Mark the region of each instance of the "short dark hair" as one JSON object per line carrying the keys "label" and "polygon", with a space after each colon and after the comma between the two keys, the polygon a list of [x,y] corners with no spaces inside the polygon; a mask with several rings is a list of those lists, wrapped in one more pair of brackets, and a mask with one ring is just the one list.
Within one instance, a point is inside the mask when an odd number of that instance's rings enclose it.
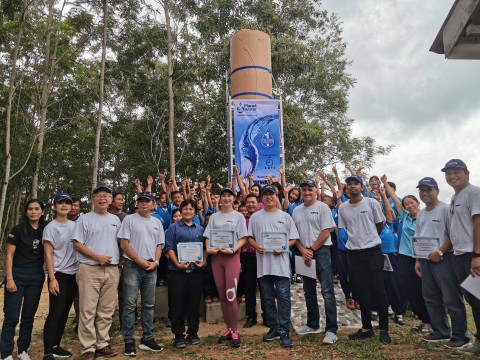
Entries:
{"label": "short dark hair", "polygon": [[188,199],[181,202],[179,209],[181,213],[183,209],[186,206],[191,205],[196,213],[197,211],[197,206],[196,201],[195,201],[191,199]]}
{"label": "short dark hair", "polygon": [[72,203],[78,202],[81,203],[81,199],[77,197],[72,197]]}
{"label": "short dark hair", "polygon": [[171,197],[172,197],[178,193],[178,194],[182,194],[180,191],[176,190],[171,192]]}
{"label": "short dark hair", "polygon": [[257,196],[253,194],[249,193],[251,194],[248,194],[245,198],[245,202],[250,198],[255,198],[258,203],[259,201],[259,200]]}
{"label": "short dark hair", "polygon": [[392,188],[396,191],[396,184],[393,182],[387,181],[387,182],[390,186]]}
{"label": "short dark hair", "polygon": [[412,195],[405,195],[407,196],[403,197],[402,202],[401,201],[403,208],[404,206],[404,202],[406,199],[410,199],[415,201],[416,203],[420,204],[420,202],[417,198],[416,196]]}
{"label": "short dark hair", "polygon": [[124,195],[120,192],[113,192],[112,195],[112,199],[115,199],[116,196],[121,195],[123,196]]}

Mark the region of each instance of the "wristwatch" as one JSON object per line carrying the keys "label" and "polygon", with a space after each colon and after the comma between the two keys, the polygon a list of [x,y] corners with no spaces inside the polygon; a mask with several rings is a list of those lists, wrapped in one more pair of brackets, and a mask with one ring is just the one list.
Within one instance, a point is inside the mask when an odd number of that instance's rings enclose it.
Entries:
{"label": "wristwatch", "polygon": [[159,265],[159,261],[155,260],[154,262],[155,262],[158,267]]}
{"label": "wristwatch", "polygon": [[439,249],[436,251],[440,256],[441,257],[443,257],[444,253]]}

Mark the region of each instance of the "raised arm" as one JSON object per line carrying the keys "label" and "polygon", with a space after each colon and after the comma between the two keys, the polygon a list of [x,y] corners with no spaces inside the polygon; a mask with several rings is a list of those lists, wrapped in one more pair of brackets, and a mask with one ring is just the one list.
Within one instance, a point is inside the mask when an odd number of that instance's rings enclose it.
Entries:
{"label": "raised arm", "polygon": [[350,163],[351,162],[346,162],[345,164],[345,168],[349,171],[351,175],[355,176],[356,174],[356,173],[353,169]]}
{"label": "raised arm", "polygon": [[134,180],[135,187],[137,194],[141,193],[142,191],[141,183],[139,179],[138,178]]}
{"label": "raised arm", "polygon": [[382,175],[381,180],[384,186],[386,194],[392,198],[394,202],[396,210],[397,210],[398,214],[401,214],[403,210],[403,207],[401,203],[398,199],[395,192],[388,183],[387,177],[384,173],[384,175]]}
{"label": "raised arm", "polygon": [[166,193],[167,191],[167,187],[165,181],[165,174],[159,172],[158,175],[158,176],[160,183],[162,191]]}
{"label": "raised arm", "polygon": [[385,209],[385,215],[387,222],[393,223],[392,222],[395,220],[396,216],[389,202],[384,188],[380,187],[382,188],[379,188],[379,192],[381,197],[382,198]]}
{"label": "raised arm", "polygon": [[146,192],[150,192],[150,193],[152,192],[153,178],[150,174],[147,178],[147,187],[145,189]]}

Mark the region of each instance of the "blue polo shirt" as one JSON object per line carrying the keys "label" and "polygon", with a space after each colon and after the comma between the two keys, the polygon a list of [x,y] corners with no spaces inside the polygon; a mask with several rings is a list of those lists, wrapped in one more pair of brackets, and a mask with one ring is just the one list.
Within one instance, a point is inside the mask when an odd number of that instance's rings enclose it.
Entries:
{"label": "blue polo shirt", "polygon": [[157,205],[155,209],[155,211],[160,217],[160,219],[162,222],[164,230],[165,230],[168,228],[172,221],[170,211],[169,213],[168,208],[164,208],[159,205]]}
{"label": "blue polo shirt", "polygon": [[400,221],[402,229],[400,237],[399,246],[399,253],[403,255],[410,256],[411,258],[412,254],[412,247],[411,242],[412,238],[415,234],[416,224],[416,219],[412,219],[407,211],[403,209],[399,216]]}
{"label": "blue polo shirt", "polygon": [[389,222],[386,222],[382,231],[380,235],[381,241],[382,254],[386,254],[395,253],[397,250],[397,243],[396,236],[393,229],[393,224]]}
{"label": "blue polo shirt", "polygon": [[[199,225],[194,223],[190,226],[186,224],[182,220],[171,224],[165,233],[165,246],[163,251],[165,255],[172,249],[178,257],[177,246],[178,243],[195,242],[204,242],[203,235],[204,231],[203,227]],[[170,259],[167,266],[170,271],[180,271]],[[189,269],[194,270],[198,270],[194,263],[189,264]]]}

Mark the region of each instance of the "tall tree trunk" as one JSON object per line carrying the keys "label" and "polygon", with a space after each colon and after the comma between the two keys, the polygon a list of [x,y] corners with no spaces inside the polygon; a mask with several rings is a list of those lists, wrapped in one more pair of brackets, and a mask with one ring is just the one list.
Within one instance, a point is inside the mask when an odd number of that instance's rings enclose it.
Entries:
{"label": "tall tree trunk", "polygon": [[[52,29],[53,12],[55,0],[49,0],[48,5],[48,15],[44,53],[45,58],[44,60],[40,110],[40,120],[38,132],[37,155],[35,168],[32,181],[32,188],[31,190],[32,198],[37,198],[38,194],[38,185],[39,175],[43,154],[44,142],[46,123],[48,101],[50,92],[51,77],[53,76],[53,72],[50,69],[50,49]],[[53,58],[52,63],[55,61]]]}
{"label": "tall tree trunk", "polygon": [[19,27],[15,42],[15,46],[11,58],[11,68],[9,84],[9,91],[7,103],[5,125],[5,170],[0,199],[0,234],[4,233],[2,225],[3,223],[3,215],[5,207],[7,190],[9,184],[11,172],[11,117],[15,87],[15,83],[17,66],[17,62],[24,25],[28,6],[26,0],[22,4],[22,12],[20,20]]}
{"label": "tall tree trunk", "polygon": [[93,169],[92,186],[92,190],[97,187],[98,177],[99,159],[100,151],[100,143],[101,133],[103,114],[104,92],[105,65],[106,61],[107,32],[108,28],[108,15],[107,0],[102,0],[103,10],[103,29],[102,50],[102,54],[100,70],[100,75],[99,104],[97,116],[97,122],[95,142],[94,160]]}
{"label": "tall tree trunk", "polygon": [[169,0],[164,0],[164,9],[166,22],[167,34],[167,52],[168,74],[168,87],[169,109],[169,152],[170,174],[171,176],[175,176],[175,154],[174,119],[174,103],[173,80],[173,72],[172,49],[172,37],[170,20],[169,5]]}

